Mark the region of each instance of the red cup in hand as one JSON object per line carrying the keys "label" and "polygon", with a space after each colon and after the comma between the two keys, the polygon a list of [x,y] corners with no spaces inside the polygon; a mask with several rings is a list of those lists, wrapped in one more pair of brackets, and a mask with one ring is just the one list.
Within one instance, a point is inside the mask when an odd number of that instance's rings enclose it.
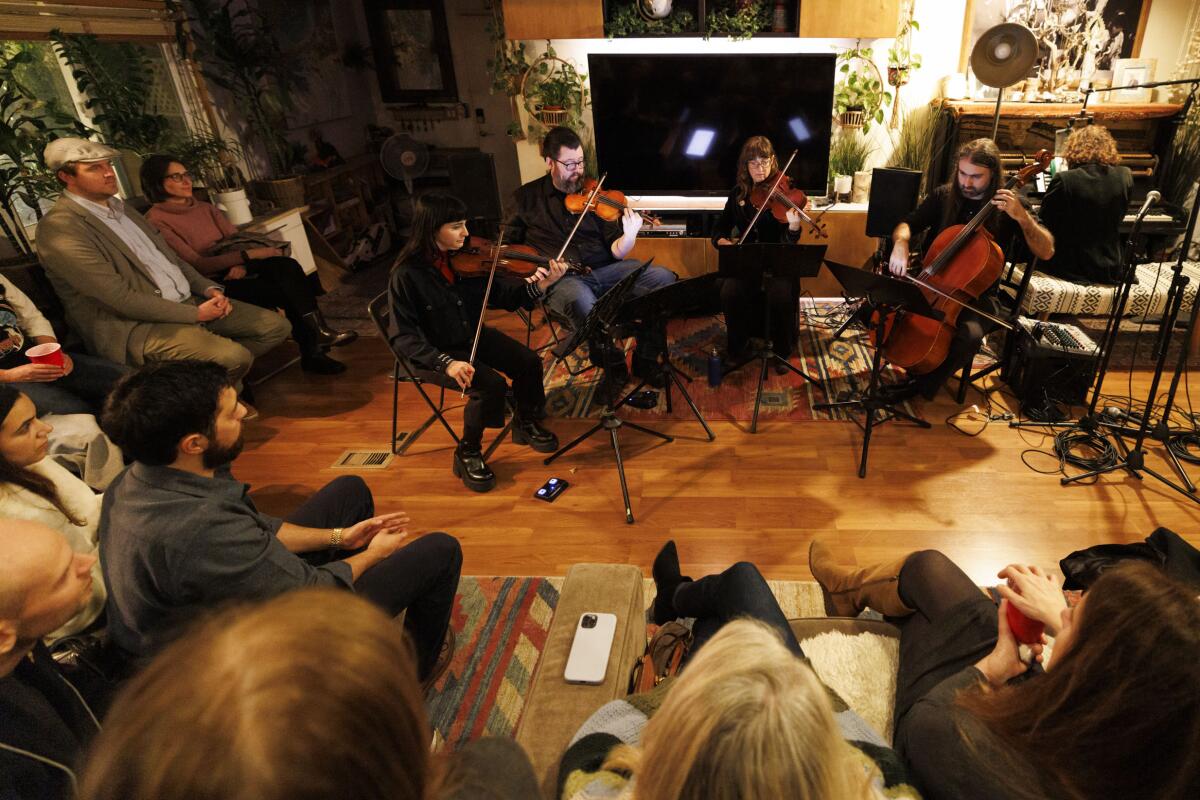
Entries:
{"label": "red cup in hand", "polygon": [[1040,644],[1045,627],[1044,623],[1032,620],[1017,609],[1010,601],[1007,605],[1007,618],[1010,629],[1018,642],[1028,645]]}
{"label": "red cup in hand", "polygon": [[60,344],[56,342],[51,342],[37,345],[28,349],[25,354],[31,363],[48,364],[63,367],[64,363],[63,353]]}

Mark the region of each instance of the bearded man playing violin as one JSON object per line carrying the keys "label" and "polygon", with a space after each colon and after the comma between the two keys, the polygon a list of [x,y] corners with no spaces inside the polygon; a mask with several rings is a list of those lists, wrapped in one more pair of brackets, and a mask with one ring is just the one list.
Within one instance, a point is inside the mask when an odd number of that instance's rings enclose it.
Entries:
{"label": "bearded man playing violin", "polygon": [[[481,324],[487,276],[460,277],[454,270],[454,251],[461,250],[469,235],[466,227],[467,207],[456,197],[428,193],[416,200],[411,237],[399,254],[389,284],[390,318],[387,338],[394,351],[410,359],[422,379],[444,386],[459,386],[468,396],[462,435],[453,457],[453,472],[469,488],[482,493],[495,487],[495,475],[485,461],[480,447],[485,427],[502,428],[505,423],[505,401],[508,385],[500,371],[511,377],[515,406],[512,435],[513,443],[530,445],[537,452],[554,452],[558,446],[557,437],[539,423],[545,416],[542,360],[536,353],[506,335],[487,326],[481,326],[474,363],[470,360],[477,326]],[[522,280],[496,273],[487,304],[511,310],[528,309],[566,273],[566,263],[552,260]]]}
{"label": "bearded man playing violin", "polygon": [[[967,223],[989,203],[1002,213],[992,215],[986,226],[987,232],[1003,252],[1010,254],[1019,234],[1034,257],[1044,260],[1054,256],[1053,235],[1031,215],[1026,200],[1016,192],[1001,186],[1002,173],[999,149],[991,139],[981,138],[967,143],[957,152],[955,177],[929,194],[893,231],[889,271],[899,278],[910,270],[910,239],[928,230],[925,242],[930,243],[946,228]],[[956,329],[946,359],[932,370],[888,388],[891,400],[902,400],[919,394],[931,400],[948,377],[964,367],[973,357],[984,337],[996,325],[965,307],[958,316]],[[980,309],[994,315],[1005,313],[993,286],[975,302]]]}
{"label": "bearded man playing violin", "polygon": [[[566,208],[566,197],[582,191],[585,166],[583,147],[578,135],[567,127],[551,128],[541,146],[548,174],[521,187],[516,193],[514,214],[510,218],[504,235],[509,242],[530,244],[546,255],[554,256],[562,248],[577,220]],[[628,258],[644,221],[639,214],[626,206],[618,222],[607,222],[590,212],[583,218],[563,257],[591,269],[588,275],[568,275],[549,290],[544,301],[551,311],[567,319],[577,328],[582,325],[597,299],[643,262]],[[665,382],[658,359],[666,350],[665,322],[641,323],[634,331],[638,344],[633,360],[633,373],[660,388]],[[615,399],[630,377],[623,353],[612,341],[597,340],[588,342],[592,363],[605,373],[597,394],[606,402]],[[640,296],[676,281],[674,272],[652,264],[639,278],[631,295]]]}
{"label": "bearded man playing violin", "polygon": [[[750,337],[769,336],[774,352],[785,359],[790,358],[795,348],[798,326],[799,279],[792,277],[774,276],[765,290],[771,309],[771,331],[765,330],[762,312],[764,290],[758,283],[738,278],[724,278],[721,282],[721,302],[727,327],[727,353],[724,368],[729,369],[746,362],[752,354],[748,351]],[[735,237],[742,238],[758,210],[750,198],[754,189],[761,186],[768,192],[778,173],[779,167],[771,141],[766,136],[752,136],[745,142],[738,157],[736,186],[730,192],[721,216],[714,227],[712,241],[715,246],[732,245]],[[749,243],[797,243],[801,234],[801,210],[787,208],[786,225],[775,218],[769,210],[763,211],[745,241]],[[775,361],[775,373],[784,374],[788,369]]]}

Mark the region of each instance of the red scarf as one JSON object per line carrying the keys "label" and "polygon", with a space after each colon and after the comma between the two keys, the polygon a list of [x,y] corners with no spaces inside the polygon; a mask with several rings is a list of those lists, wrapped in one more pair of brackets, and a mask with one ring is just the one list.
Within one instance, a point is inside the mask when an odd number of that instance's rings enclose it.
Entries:
{"label": "red scarf", "polygon": [[434,258],[433,263],[435,267],[452,286],[456,281],[456,276],[450,266],[448,253],[440,250]]}

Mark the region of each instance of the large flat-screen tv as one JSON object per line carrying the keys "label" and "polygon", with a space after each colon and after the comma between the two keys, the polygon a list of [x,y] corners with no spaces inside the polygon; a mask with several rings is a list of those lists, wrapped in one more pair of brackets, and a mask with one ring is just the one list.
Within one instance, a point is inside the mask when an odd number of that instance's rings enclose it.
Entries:
{"label": "large flat-screen tv", "polygon": [[588,65],[599,170],[608,174],[607,186],[632,194],[725,195],[734,184],[737,155],[744,141],[752,135],[766,135],[773,143],[782,167],[793,149],[799,150],[788,175],[797,187],[823,194],[826,188],[831,129],[835,60],[832,54],[709,55],[589,54]]}

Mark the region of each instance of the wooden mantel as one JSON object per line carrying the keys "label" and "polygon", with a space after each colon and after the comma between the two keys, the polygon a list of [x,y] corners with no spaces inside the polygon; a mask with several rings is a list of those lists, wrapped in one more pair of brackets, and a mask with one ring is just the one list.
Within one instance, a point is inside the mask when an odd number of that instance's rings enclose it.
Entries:
{"label": "wooden mantel", "polygon": [[[1134,120],[1171,117],[1181,110],[1182,105],[1169,103],[1136,104],[1088,103],[1087,111],[1099,120]],[[1058,118],[1078,116],[1082,103],[1006,102],[1001,104],[1001,114],[1006,118]],[[995,108],[995,101],[944,101],[944,107],[956,116],[993,116]]]}

